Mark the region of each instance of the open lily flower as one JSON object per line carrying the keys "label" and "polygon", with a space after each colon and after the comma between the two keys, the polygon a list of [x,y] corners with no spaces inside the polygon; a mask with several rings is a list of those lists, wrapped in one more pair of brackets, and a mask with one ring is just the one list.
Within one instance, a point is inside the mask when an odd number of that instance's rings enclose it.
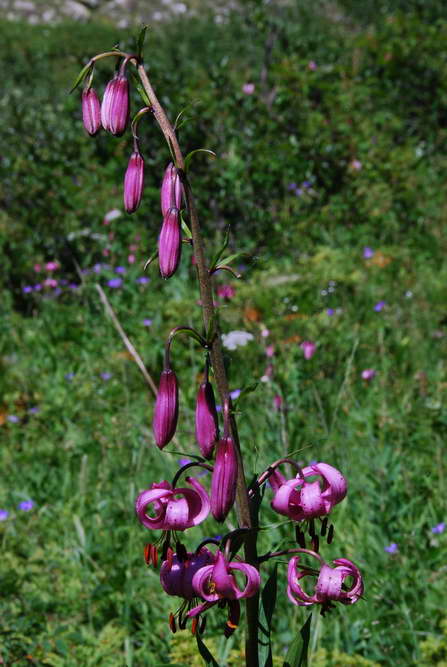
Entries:
{"label": "open lily flower", "polygon": [[199,552],[187,553],[185,559],[180,559],[177,554],[173,554],[163,562],[160,572],[160,580],[163,588],[168,595],[177,596],[190,601],[196,594],[193,588],[192,583],[193,578],[199,569],[212,564],[215,558],[211,551],[202,546]]}
{"label": "open lily flower", "polygon": [[[151,488],[140,493],[136,500],[135,507],[139,521],[146,527],[150,529],[173,530],[181,531],[201,523],[208,516],[210,509],[210,502],[208,494],[202,485],[195,478],[189,477],[185,480],[194,488],[174,488],[166,481],[151,484]],[[151,504],[153,509],[153,515],[148,515],[147,510]]]}
{"label": "open lily flower", "polygon": [[[275,511],[296,521],[300,521],[326,515],[330,512],[333,506],[342,501],[347,492],[347,483],[344,477],[337,469],[325,463],[316,463],[306,467],[302,471],[296,478],[285,481],[281,474],[277,473],[270,477],[270,482],[275,494],[271,504]],[[320,478],[309,482],[307,478],[316,478]]]}
{"label": "open lily flower", "polygon": [[[287,594],[292,603],[299,606],[308,606],[317,602],[328,607],[332,601],[337,601],[347,605],[355,603],[362,596],[364,589],[361,573],[355,564],[349,560],[344,558],[337,559],[333,561],[336,567],[332,567],[325,563],[318,554],[310,552],[322,563],[313,595],[310,595],[304,591],[299,582],[301,578],[313,575],[306,566],[301,572],[297,567],[300,559],[299,555],[290,560],[288,568],[288,581]],[[347,586],[343,584],[347,578],[351,578],[351,584]]]}
{"label": "open lily flower", "polygon": [[[255,567],[243,562],[228,562],[225,558],[221,551],[217,551],[215,563],[202,568],[194,575],[192,582],[193,587],[197,595],[207,602],[213,603],[222,600],[234,600],[251,597],[256,593],[260,585],[260,576],[258,571]],[[247,578],[245,586],[242,590],[238,588],[234,575],[232,573],[233,570],[240,570]]]}

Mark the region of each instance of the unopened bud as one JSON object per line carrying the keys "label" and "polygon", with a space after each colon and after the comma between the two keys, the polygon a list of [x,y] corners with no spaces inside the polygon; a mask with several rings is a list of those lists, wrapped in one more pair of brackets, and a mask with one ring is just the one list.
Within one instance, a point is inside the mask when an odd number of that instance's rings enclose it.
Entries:
{"label": "unopened bud", "polygon": [[168,166],[165,171],[161,188],[161,208],[163,217],[165,217],[170,208],[174,208],[181,209],[182,191],[182,187],[178,171],[172,162]]}
{"label": "unopened bud", "polygon": [[92,88],[84,90],[82,94],[82,108],[83,124],[85,129],[91,137],[97,134],[101,127],[101,122],[100,103],[96,91]]}
{"label": "unopened bud", "polygon": [[175,272],[178,266],[180,260],[182,243],[181,236],[181,231],[179,218],[180,214],[178,208],[170,208],[164,218],[162,228],[160,233],[158,246],[159,254],[159,266],[161,276],[166,279],[171,277]]}
{"label": "unopened bud", "polygon": [[144,161],[141,155],[138,151],[134,151],[129,160],[124,180],[124,205],[127,212],[132,213],[137,209],[141,201],[143,192],[144,174]]}
{"label": "unopened bud", "polygon": [[211,509],[214,517],[218,522],[223,522],[235,502],[236,491],[237,473],[238,467],[236,449],[233,441],[231,437],[226,437],[217,442],[217,451],[211,483]]}
{"label": "unopened bud", "polygon": [[175,373],[171,369],[162,371],[159,385],[155,407],[153,421],[153,432],[157,446],[161,449],[167,445],[173,437],[176,430],[178,415],[178,385]]}
{"label": "unopened bud", "polygon": [[112,134],[116,136],[121,136],[124,132],[127,126],[129,115],[129,87],[127,77],[122,74],[117,74],[107,85],[104,94],[101,106],[101,121],[104,128]]}
{"label": "unopened bud", "polygon": [[218,420],[214,394],[212,386],[210,382],[206,381],[200,385],[197,397],[195,419],[195,432],[197,442],[203,455],[207,459],[211,457],[215,442],[218,438]]}

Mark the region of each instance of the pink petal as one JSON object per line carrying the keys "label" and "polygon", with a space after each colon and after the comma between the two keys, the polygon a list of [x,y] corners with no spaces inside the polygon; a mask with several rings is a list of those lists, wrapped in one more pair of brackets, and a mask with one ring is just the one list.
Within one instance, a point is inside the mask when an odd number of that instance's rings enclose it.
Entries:
{"label": "pink petal", "polygon": [[309,466],[321,475],[324,481],[324,486],[322,494],[327,500],[331,502],[332,506],[342,501],[347,493],[347,482],[346,480],[339,470],[328,464],[322,462]]}
{"label": "pink petal", "polygon": [[[164,524],[165,506],[166,500],[172,496],[172,490],[161,488],[155,488],[149,490],[143,491],[136,499],[135,507],[138,519],[144,526],[150,529],[163,529]],[[152,503],[154,503],[157,513],[155,517],[151,517],[146,514],[147,505]]]}
{"label": "pink petal", "polygon": [[[289,561],[288,568],[288,584],[287,593],[289,598],[294,604],[302,606],[307,606],[316,602],[316,595],[310,596],[306,593],[298,583],[299,579],[306,575],[301,572],[296,572],[296,565],[300,559],[298,556],[293,558]],[[298,597],[297,601],[292,595],[293,592]]]}
{"label": "pink petal", "polygon": [[206,566],[197,571],[192,580],[192,585],[194,590],[197,595],[208,602],[216,602],[222,597],[215,592],[210,592],[210,580],[212,576],[214,565]]}
{"label": "pink petal", "polygon": [[206,519],[210,511],[210,501],[208,493],[202,485],[197,479],[188,476],[187,482],[192,485],[197,493],[191,498],[190,507],[190,511],[192,519],[192,525],[197,525]]}
{"label": "pink petal", "polygon": [[327,513],[329,509],[322,498],[320,483],[317,481],[313,482],[307,482],[303,484],[300,496],[300,505],[306,518],[312,518],[321,516]]}
{"label": "pink petal", "polygon": [[242,571],[247,578],[247,582],[243,591],[237,591],[237,598],[246,598],[251,597],[256,594],[260,586],[260,575],[257,569],[249,564],[245,563],[234,562],[230,562],[229,565],[230,569],[236,569]]}
{"label": "pink petal", "polygon": [[296,521],[300,521],[306,518],[306,516],[299,505],[300,499],[300,495],[295,491],[295,487],[299,487],[302,483],[302,479],[295,478],[284,483],[278,490],[271,503],[272,508],[279,513]]}
{"label": "pink petal", "polygon": [[341,587],[343,582],[343,572],[338,568],[332,568],[325,563],[321,568],[315,590],[316,592],[316,596],[319,602],[323,602],[327,600],[340,600],[343,596]]}
{"label": "pink petal", "polygon": [[222,553],[218,550],[217,557],[212,574],[212,584],[214,583],[216,592],[219,594],[219,597],[227,599],[237,599],[240,595],[235,583],[234,577],[228,572],[229,566]]}
{"label": "pink petal", "polygon": [[343,581],[349,576],[353,577],[354,581],[351,589],[347,591],[342,591],[347,600],[340,600],[346,604],[353,604],[363,595],[364,587],[362,576],[360,571],[354,563],[347,559],[342,558],[332,561],[343,570]]}

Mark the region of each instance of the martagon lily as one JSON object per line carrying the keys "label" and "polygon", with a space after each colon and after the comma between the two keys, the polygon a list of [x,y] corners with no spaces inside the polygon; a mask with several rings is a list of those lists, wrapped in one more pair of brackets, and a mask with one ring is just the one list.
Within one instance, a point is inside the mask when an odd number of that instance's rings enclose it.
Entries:
{"label": "martagon lily", "polygon": [[347,482],[341,473],[335,468],[326,463],[320,462],[308,466],[302,469],[295,478],[288,480],[277,470],[268,478],[274,492],[274,497],[271,504],[275,511],[296,521],[300,521],[327,515],[331,511],[332,507],[343,500],[347,492]]}
{"label": "martagon lily", "polygon": [[[311,551],[306,552],[320,561],[321,565],[313,596],[304,591],[299,582],[304,577],[313,574],[304,565],[301,572],[297,567],[301,556],[296,556],[291,559],[288,566],[288,581],[287,594],[292,603],[299,606],[307,606],[317,603],[323,604],[323,608],[329,609],[333,601],[349,605],[354,604],[362,596],[364,589],[361,573],[353,562],[344,558],[334,559],[335,568],[324,562],[320,555]],[[347,587],[344,582],[350,577],[351,582]]]}
{"label": "martagon lily", "polygon": [[[186,480],[192,488],[173,488],[169,482],[165,481],[158,483],[153,483],[149,489],[140,493],[136,500],[135,507],[138,519],[147,529],[154,529],[183,531],[199,524],[206,519],[210,511],[210,502],[208,494],[199,481],[192,477],[187,477]],[[152,517],[147,511],[149,506],[153,507],[153,513]]]}

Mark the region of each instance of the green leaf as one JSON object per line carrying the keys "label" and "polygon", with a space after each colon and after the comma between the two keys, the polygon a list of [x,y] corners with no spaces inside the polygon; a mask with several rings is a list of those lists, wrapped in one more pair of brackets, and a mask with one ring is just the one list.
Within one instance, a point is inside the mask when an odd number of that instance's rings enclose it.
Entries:
{"label": "green leaf", "polygon": [[187,335],[192,338],[202,346],[205,341],[200,335],[200,334],[193,329],[189,327],[178,327],[172,334],[171,332],[170,338],[173,339],[179,334],[183,333]]}
{"label": "green leaf", "polygon": [[223,258],[219,259],[219,265],[228,265],[240,257],[246,254],[245,252],[239,252],[231,255],[225,258]]}
{"label": "green leaf", "polygon": [[213,656],[200,637],[199,633],[196,633],[197,646],[201,656],[204,660],[206,665],[212,665],[212,667],[219,667],[219,665]]}
{"label": "green leaf", "polygon": [[153,261],[155,259],[158,257],[158,249],[156,249],[149,258],[146,262],[143,270],[145,271],[148,267]]}
{"label": "green leaf", "polygon": [[131,75],[136,88],[146,106],[151,107],[151,104],[149,99],[140,81],[140,80],[133,70],[131,70]]}
{"label": "green leaf", "polygon": [[233,405],[234,409],[236,409],[240,401],[247,395],[255,391],[258,385],[258,382],[254,382],[242,388],[241,392],[238,397],[235,401]]}
{"label": "green leaf", "polygon": [[186,156],[185,160],[185,164],[184,171],[187,172],[189,164],[191,160],[194,155],[200,152],[204,152],[209,154],[216,158],[216,154],[212,151],[208,149],[199,148],[192,151]]}
{"label": "green leaf", "polygon": [[142,60],[143,58],[143,50],[146,36],[146,32],[148,28],[148,25],[144,25],[141,30],[138,36],[137,41],[137,54],[139,59]]}
{"label": "green leaf", "polygon": [[183,212],[181,210],[180,214],[181,220],[181,226],[183,231],[187,237],[188,239],[192,239],[192,234],[190,229],[185,221],[183,216]]}
{"label": "green leaf", "polygon": [[310,638],[310,630],[312,614],[310,613],[307,620],[302,627],[299,634],[292,643],[289,648],[283,667],[307,667],[308,661],[307,657]]}
{"label": "green leaf", "polygon": [[210,272],[212,272],[216,266],[226,249],[229,243],[230,225],[228,225],[225,235],[224,240],[224,242],[222,246],[213,259],[210,268]]}
{"label": "green leaf", "polygon": [[272,667],[273,663],[271,641],[271,627],[272,619],[276,603],[277,591],[277,563],[275,563],[273,570],[268,579],[262,591],[260,603],[259,618],[259,635],[258,642],[259,646],[258,651],[260,667]]}
{"label": "green leaf", "polygon": [[93,67],[92,63],[88,63],[81,71],[76,78],[72,87],[69,92],[70,95],[74,90],[75,90],[88,74]]}

